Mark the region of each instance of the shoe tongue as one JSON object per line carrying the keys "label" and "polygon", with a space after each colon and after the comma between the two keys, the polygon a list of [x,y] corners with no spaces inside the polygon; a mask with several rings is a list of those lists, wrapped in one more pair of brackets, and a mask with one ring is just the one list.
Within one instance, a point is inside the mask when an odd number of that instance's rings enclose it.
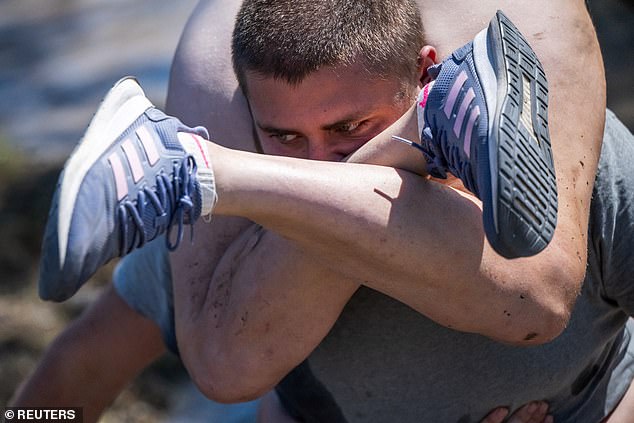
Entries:
{"label": "shoe tongue", "polygon": [[428,68],[427,71],[429,75],[432,79],[436,79],[437,78],[442,66],[442,63],[438,63]]}
{"label": "shoe tongue", "polygon": [[146,116],[153,122],[155,123],[152,127],[156,132],[158,138],[166,149],[170,150],[183,151],[183,148],[176,136],[177,130],[183,124],[177,119],[166,115],[161,111],[152,107],[145,112]]}
{"label": "shoe tongue", "polygon": [[146,243],[153,239],[157,236],[159,232],[158,228],[163,224],[165,228],[169,222],[170,214],[174,210],[167,210],[164,216],[158,215],[157,211],[152,203],[149,201],[147,203],[142,217],[144,225],[144,229],[146,238]]}
{"label": "shoe tongue", "polygon": [[459,48],[452,53],[453,58],[458,61],[460,62],[464,60],[468,54],[472,51],[473,47],[472,46],[472,42],[470,42]]}
{"label": "shoe tongue", "polygon": [[[164,228],[169,228],[170,219],[173,219],[178,205],[178,197],[175,204],[169,199],[165,205],[165,214],[159,214],[159,212],[151,200],[146,197],[146,203],[141,218],[143,222],[143,229],[145,237],[145,243],[149,242],[164,232]],[[201,212],[202,196],[200,184],[195,180],[194,189],[190,194],[193,206],[189,212],[185,212],[183,216],[183,224],[190,224],[200,218]],[[128,231],[128,244],[125,249],[130,250],[130,244],[134,243],[135,248],[137,247],[139,238],[138,229],[136,225],[130,223],[127,227]],[[177,226],[178,222],[174,219],[173,224]]]}
{"label": "shoe tongue", "polygon": [[[122,256],[141,246],[140,243],[141,236],[140,229],[135,222],[133,216],[136,212],[126,209],[125,224],[124,229],[126,233],[125,236],[125,244],[121,253]],[[154,225],[157,214],[155,209],[149,201],[144,210],[142,215],[139,216],[143,224],[143,234],[145,243],[149,242],[157,236],[157,229]],[[166,223],[170,216],[167,213],[164,220]],[[136,209],[136,204],[134,204],[134,208]]]}
{"label": "shoe tongue", "polygon": [[210,137],[208,132],[206,128],[202,126],[198,126],[193,128],[185,127],[186,131],[190,132],[201,137],[206,140],[210,140]]}

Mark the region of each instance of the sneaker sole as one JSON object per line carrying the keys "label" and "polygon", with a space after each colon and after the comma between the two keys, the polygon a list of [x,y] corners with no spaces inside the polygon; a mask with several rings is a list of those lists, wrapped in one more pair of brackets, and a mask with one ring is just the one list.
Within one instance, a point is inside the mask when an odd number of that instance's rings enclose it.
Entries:
{"label": "sneaker sole", "polygon": [[[547,121],[548,91],[546,78],[541,63],[516,26],[499,10],[486,33],[486,44],[479,43],[481,49],[484,44],[494,69],[498,97],[491,103],[487,97],[487,104],[495,104],[497,110],[489,111],[489,168],[491,172],[490,198],[492,207],[485,207],[484,215],[485,230],[490,243],[499,254],[508,258],[531,256],[543,250],[552,239],[557,219],[557,188]],[[491,64],[480,66],[476,63],[476,71],[486,73]],[[485,96],[491,96],[491,88],[483,85]],[[484,82],[492,79],[479,75]]]}
{"label": "sneaker sole", "polygon": [[154,105],[146,98],[142,89],[134,78],[127,77],[118,81],[107,94],[93,118],[83,138],[72,153],[70,159],[65,163],[60,189],[57,220],[58,226],[58,241],[60,265],[61,270],[64,266],[68,239],[75,202],[80,187],[86,175],[91,168],[117,139],[120,134],[126,129],[141,115]]}

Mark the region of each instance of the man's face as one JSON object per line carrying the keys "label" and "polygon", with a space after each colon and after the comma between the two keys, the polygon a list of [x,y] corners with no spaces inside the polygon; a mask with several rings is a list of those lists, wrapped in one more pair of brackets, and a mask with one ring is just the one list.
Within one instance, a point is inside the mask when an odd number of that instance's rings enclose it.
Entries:
{"label": "man's face", "polygon": [[417,89],[414,84],[409,88],[412,92],[405,94],[401,83],[395,78],[389,81],[372,79],[358,67],[337,67],[322,69],[310,75],[298,85],[292,86],[284,81],[251,73],[246,76],[250,104],[257,134],[264,153],[269,154],[317,160],[339,161],[346,157],[398,119],[410,106]]}

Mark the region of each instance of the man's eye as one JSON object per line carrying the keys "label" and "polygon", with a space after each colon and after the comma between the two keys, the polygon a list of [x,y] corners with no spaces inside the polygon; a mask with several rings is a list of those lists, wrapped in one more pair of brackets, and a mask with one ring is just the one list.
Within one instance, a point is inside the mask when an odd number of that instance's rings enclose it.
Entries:
{"label": "man's eye", "polygon": [[295,141],[298,137],[298,135],[294,134],[272,134],[271,136],[279,141],[284,144],[289,143]]}
{"label": "man's eye", "polygon": [[343,133],[349,133],[353,132],[359,128],[363,122],[350,122],[345,124],[344,124],[337,128],[337,131]]}

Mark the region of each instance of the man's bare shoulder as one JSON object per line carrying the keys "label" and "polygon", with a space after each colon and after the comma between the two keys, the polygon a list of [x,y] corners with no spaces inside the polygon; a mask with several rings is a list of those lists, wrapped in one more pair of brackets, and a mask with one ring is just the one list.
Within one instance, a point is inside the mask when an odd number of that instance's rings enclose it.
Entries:
{"label": "man's bare shoulder", "polygon": [[252,122],[247,103],[238,85],[231,62],[231,38],[235,19],[241,0],[203,0],[196,7],[187,23],[176,51],[172,65],[166,107],[168,114],[178,117],[186,124],[192,126],[201,125],[207,128],[213,141],[227,147],[249,151],[255,151],[252,127]]}
{"label": "man's bare shoulder", "polygon": [[565,33],[573,29],[577,31],[586,29],[589,36],[594,37],[592,27],[584,24],[586,9],[584,0],[563,0],[555,2],[548,0],[537,0],[529,2],[520,2],[509,0],[485,0],[475,3],[462,0],[448,0],[444,2],[439,2],[432,0],[417,0],[420,7],[427,42],[437,48],[443,57],[472,39],[476,33],[485,28],[498,9],[502,10],[524,34],[540,56],[539,49],[546,48],[553,41],[556,45],[558,41],[554,36],[558,33]]}

